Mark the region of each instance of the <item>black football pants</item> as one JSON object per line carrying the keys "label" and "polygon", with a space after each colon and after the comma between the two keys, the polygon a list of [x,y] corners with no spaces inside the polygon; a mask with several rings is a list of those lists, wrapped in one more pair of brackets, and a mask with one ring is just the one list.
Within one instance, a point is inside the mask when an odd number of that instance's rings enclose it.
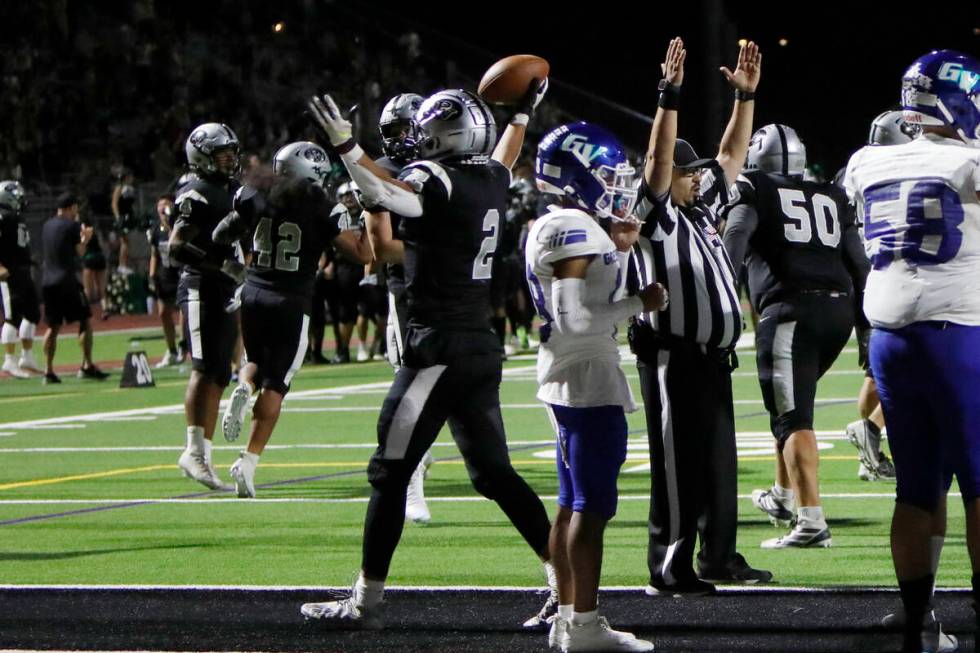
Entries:
{"label": "black football pants", "polygon": [[651,348],[637,361],[647,422],[652,477],[649,521],[648,564],[652,583],[670,585],[692,580],[694,576],[693,560],[695,539],[700,531],[701,541],[698,562],[700,569],[723,570],[734,555],[737,524],[737,463],[730,369],[719,362],[718,356],[705,354],[698,345],[677,339],[671,341],[670,348]]}
{"label": "black football pants", "polygon": [[400,538],[405,518],[406,491],[412,474],[444,425],[449,421],[453,437],[464,459],[471,482],[479,493],[496,502],[536,553],[546,557],[550,524],[542,501],[512,467],[507,447],[499,400],[501,365],[499,352],[455,356],[450,363],[421,367],[400,366],[382,407],[378,422],[378,446],[369,463],[368,478],[374,489],[368,505],[364,534],[362,568],[370,578],[387,578],[391,559]]}

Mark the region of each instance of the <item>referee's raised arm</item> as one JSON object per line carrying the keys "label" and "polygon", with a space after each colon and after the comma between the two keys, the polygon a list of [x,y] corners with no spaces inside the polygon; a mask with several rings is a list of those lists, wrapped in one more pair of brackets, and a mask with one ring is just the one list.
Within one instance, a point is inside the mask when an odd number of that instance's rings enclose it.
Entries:
{"label": "referee's raised arm", "polygon": [[672,179],[674,149],[677,132],[677,111],[679,107],[681,85],[683,80],[686,53],[681,37],[675,37],[670,43],[662,68],[663,78],[659,84],[660,98],[651,133],[644,170],[645,183],[652,195],[659,196],[669,191]]}

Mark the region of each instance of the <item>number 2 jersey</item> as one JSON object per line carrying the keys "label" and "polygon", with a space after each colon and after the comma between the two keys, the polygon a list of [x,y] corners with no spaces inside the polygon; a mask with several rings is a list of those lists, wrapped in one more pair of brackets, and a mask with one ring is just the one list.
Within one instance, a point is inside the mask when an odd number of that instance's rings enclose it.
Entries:
{"label": "number 2 jersey", "polygon": [[[596,220],[581,210],[550,207],[555,210],[536,220],[529,232],[525,247],[526,275],[535,309],[545,323],[541,330],[541,343],[537,358],[538,398],[550,404],[578,407],[619,405],[629,412],[636,410],[630,387],[621,369],[616,325],[603,317],[601,308],[620,299],[624,293],[628,253],[618,255],[615,245]],[[551,326],[557,311],[553,301],[554,264],[561,260],[583,256],[592,257],[586,272],[583,301],[587,307],[593,307],[593,322],[589,331],[581,334],[563,333]]]}
{"label": "number 2 jersey", "polygon": [[480,158],[462,162],[417,161],[405,167],[398,176],[419,194],[423,214],[418,217],[402,217],[397,233],[404,243],[404,264],[409,326],[451,331],[489,331],[491,270],[504,214],[509,201],[508,190],[511,180],[510,170],[495,160]]}
{"label": "number 2 jersey", "polygon": [[864,226],[865,247],[872,263],[865,294],[864,310],[873,327],[898,328],[920,321],[946,321],[966,325],[980,326],[980,205],[976,194],[980,187],[980,152],[959,141],[932,134],[922,134],[910,143],[890,146],[867,146],[857,151],[849,160],[844,182],[846,190],[855,202]]}
{"label": "number 2 jersey", "polygon": [[277,176],[268,193],[250,186],[243,186],[234,198],[234,208],[246,222],[252,235],[252,257],[247,274],[247,283],[284,294],[303,298],[307,303],[311,301],[316,270],[322,252],[340,233],[337,223],[330,217],[331,207],[324,190],[308,181]]}
{"label": "number 2 jersey", "polygon": [[[736,183],[737,200],[725,208],[724,216],[729,219],[725,234],[725,245],[735,266],[745,261],[752,304],[760,312],[767,306],[802,292],[825,291],[848,293],[853,290],[860,294],[862,287],[853,288],[852,278],[857,277],[861,286],[867,266],[856,225],[844,194],[837,186],[754,170],[741,173]],[[754,208],[757,216],[756,224],[740,225],[731,212],[741,204]]]}

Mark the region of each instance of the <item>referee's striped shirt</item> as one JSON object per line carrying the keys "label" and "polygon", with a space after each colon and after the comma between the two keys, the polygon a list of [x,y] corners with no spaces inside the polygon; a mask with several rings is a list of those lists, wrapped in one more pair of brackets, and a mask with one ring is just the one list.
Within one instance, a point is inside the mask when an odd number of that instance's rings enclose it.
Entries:
{"label": "referee's striped shirt", "polygon": [[669,306],[665,311],[642,313],[638,319],[649,324],[656,332],[681,337],[711,348],[723,349],[734,346],[740,336],[742,317],[733,268],[717,230],[717,212],[730,200],[723,172],[715,168],[705,168],[701,176],[701,198],[691,207],[682,209],[674,205],[667,191],[662,197],[653,197],[644,183],[636,209],[636,216],[644,222],[633,250],[633,261],[640,288],[658,282],[668,290]]}

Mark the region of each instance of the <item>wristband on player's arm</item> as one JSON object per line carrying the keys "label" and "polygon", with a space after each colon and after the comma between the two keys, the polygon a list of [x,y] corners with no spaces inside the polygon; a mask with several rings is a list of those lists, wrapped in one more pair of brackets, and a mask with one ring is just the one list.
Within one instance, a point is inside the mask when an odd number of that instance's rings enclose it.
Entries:
{"label": "wristband on player's arm", "polygon": [[677,111],[680,105],[680,86],[671,84],[662,79],[658,86],[660,93],[658,102],[658,106],[663,109]]}
{"label": "wristband on player's arm", "polygon": [[740,89],[735,89],[735,99],[743,102],[754,101],[755,97],[755,93],[751,91],[744,91]]}

